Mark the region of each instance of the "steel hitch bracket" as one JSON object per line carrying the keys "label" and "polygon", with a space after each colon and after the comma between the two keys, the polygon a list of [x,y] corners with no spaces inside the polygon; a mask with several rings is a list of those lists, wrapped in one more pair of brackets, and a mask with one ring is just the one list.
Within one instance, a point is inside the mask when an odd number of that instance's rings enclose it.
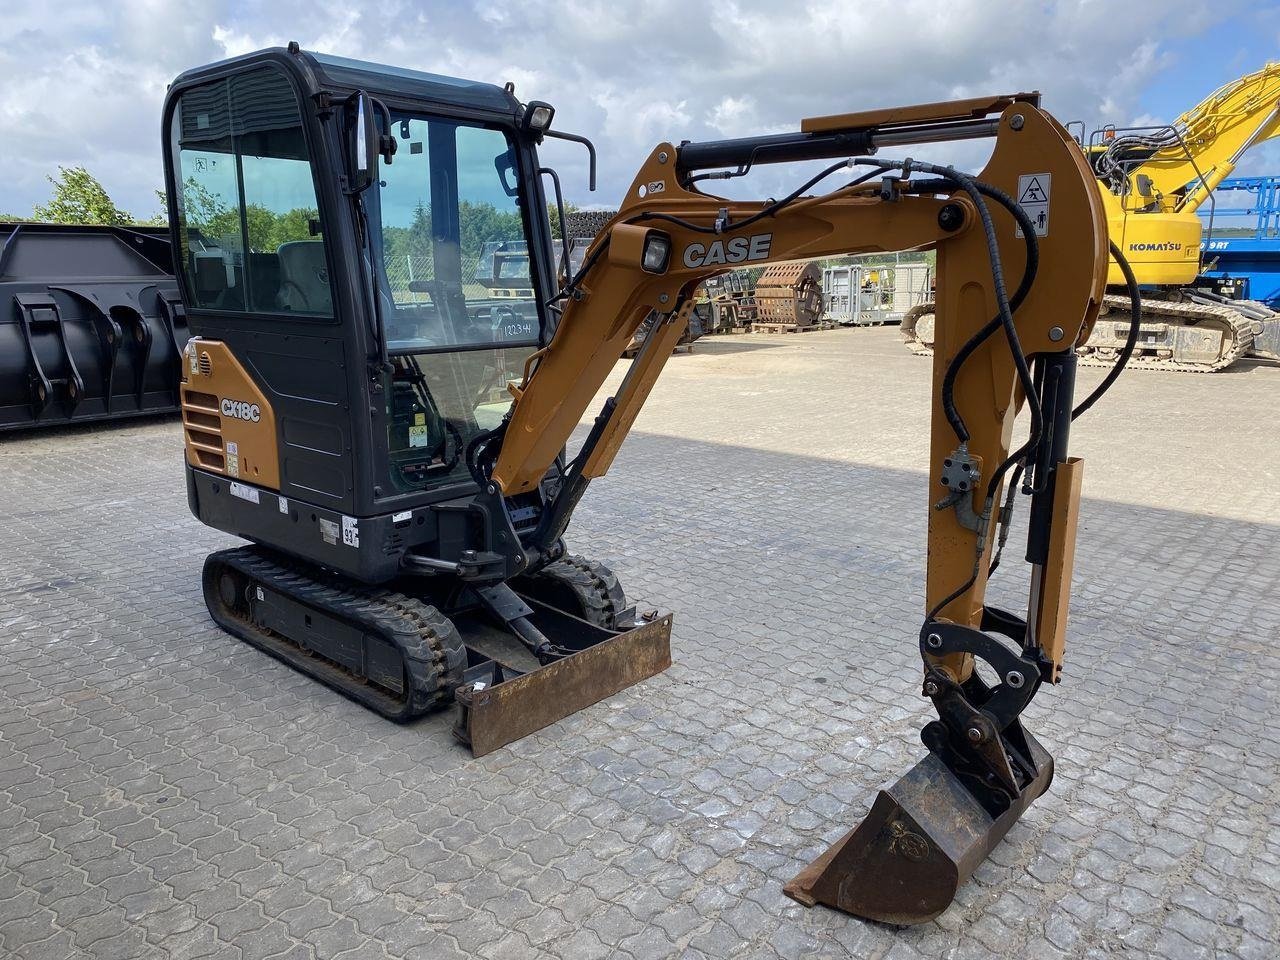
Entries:
{"label": "steel hitch bracket", "polygon": [[[925,725],[920,736],[930,753],[895,783],[879,792],[867,817],[794,878],[783,892],[807,906],[821,903],[870,920],[903,925],[929,921],[948,908],[956,892],[1033,801],[1046,791],[1053,776],[1053,758],[1020,724],[1019,715],[1033,697],[1047,671],[1036,653],[1013,649],[986,631],[1000,633],[1022,646],[1026,635],[1025,622],[994,608],[983,613],[983,630],[941,621],[927,621],[920,631],[920,647],[926,666],[922,692],[934,702],[939,718]],[[938,657],[966,653],[990,666],[1000,681],[991,687],[974,670],[960,682],[939,664]]]}

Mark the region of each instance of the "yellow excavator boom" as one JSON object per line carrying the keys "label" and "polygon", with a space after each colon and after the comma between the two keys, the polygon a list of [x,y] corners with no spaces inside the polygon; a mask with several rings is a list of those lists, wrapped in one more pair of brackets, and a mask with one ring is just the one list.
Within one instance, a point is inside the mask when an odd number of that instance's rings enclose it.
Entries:
{"label": "yellow excavator boom", "polygon": [[[1156,130],[1124,131],[1089,148],[1094,167],[1106,188],[1104,195],[1111,236],[1126,253],[1140,283],[1153,286],[1182,286],[1191,284],[1200,273],[1200,244],[1202,224],[1196,210],[1212,199],[1214,189],[1231,174],[1248,149],[1280,134],[1280,60],[1222,86],[1167,127]],[[1108,278],[1111,285],[1124,284],[1119,267],[1113,261]]]}

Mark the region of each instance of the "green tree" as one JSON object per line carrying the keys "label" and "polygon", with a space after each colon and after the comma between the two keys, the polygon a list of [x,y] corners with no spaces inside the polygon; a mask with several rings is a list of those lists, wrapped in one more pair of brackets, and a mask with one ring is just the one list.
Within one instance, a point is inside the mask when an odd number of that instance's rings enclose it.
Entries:
{"label": "green tree", "polygon": [[158,210],[148,221],[141,221],[147,225],[165,226],[168,222],[168,214],[167,193],[163,190],[156,190],[154,191],[158,204]]}
{"label": "green tree", "polygon": [[116,225],[127,225],[135,222],[130,214],[116,206],[101,183],[82,166],[70,167],[59,166],[59,176],[46,178],[53,186],[53,196],[47,204],[35,205],[35,218],[40,221],[59,223],[78,223]]}

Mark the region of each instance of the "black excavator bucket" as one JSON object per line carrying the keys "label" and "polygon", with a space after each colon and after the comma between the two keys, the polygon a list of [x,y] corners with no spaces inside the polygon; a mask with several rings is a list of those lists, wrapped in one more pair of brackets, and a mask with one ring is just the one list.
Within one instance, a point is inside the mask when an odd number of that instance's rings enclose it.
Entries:
{"label": "black excavator bucket", "polygon": [[869,920],[902,925],[927,922],[947,910],[957,891],[1032,802],[1047,790],[1053,775],[1053,759],[1031,735],[1018,730],[1022,759],[1031,761],[1035,772],[1008,807],[995,816],[936,753],[931,753],[891,786],[879,792],[867,817],[795,877],[784,889],[787,895],[809,907],[820,903]]}

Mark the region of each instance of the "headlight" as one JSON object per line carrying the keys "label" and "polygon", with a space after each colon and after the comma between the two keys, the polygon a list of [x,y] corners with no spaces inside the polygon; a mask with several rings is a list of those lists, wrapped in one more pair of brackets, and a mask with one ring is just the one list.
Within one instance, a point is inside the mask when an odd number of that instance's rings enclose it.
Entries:
{"label": "headlight", "polygon": [[644,244],[641,261],[642,269],[649,273],[660,274],[666,271],[670,257],[671,243],[670,236],[657,230],[649,232]]}
{"label": "headlight", "polygon": [[539,137],[549,129],[554,115],[554,109],[550,104],[540,101],[531,101],[525,108],[521,121],[521,127],[524,132]]}

